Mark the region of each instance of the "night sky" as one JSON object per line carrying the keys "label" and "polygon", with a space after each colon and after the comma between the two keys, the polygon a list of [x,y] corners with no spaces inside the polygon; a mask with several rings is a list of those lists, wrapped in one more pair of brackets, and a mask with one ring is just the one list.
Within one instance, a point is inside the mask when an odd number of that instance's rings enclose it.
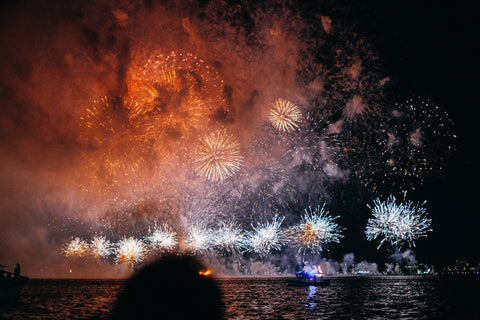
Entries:
{"label": "night sky", "polygon": [[[221,97],[227,106],[214,112],[209,121],[238,133],[241,148],[260,146],[263,153],[271,146],[263,140],[276,135],[258,123],[266,118],[267,110],[262,106],[283,93],[314,111],[317,102],[322,115],[328,114],[332,123],[339,119],[324,106],[338,98],[335,70],[343,72],[328,51],[330,45],[339,47],[338,60],[359,54],[365,66],[373,56],[372,69],[361,69],[368,81],[388,79],[387,86],[361,91],[364,101],[377,101],[376,91],[383,99],[378,105],[391,105],[394,100],[419,96],[428,98],[450,114],[455,126],[456,143],[444,169],[408,192],[408,200],[425,202],[433,228],[426,238],[420,238],[413,249],[418,261],[439,266],[450,265],[460,258],[480,262],[476,179],[478,175],[476,115],[478,83],[478,12],[462,1],[446,4],[433,1],[302,1],[255,3],[247,1],[218,4],[208,1],[171,3],[167,1],[122,1],[116,5],[103,0],[94,6],[87,1],[65,3],[58,1],[12,1],[2,4],[0,16],[0,159],[0,263],[11,265],[19,260],[33,276],[64,276],[66,264],[59,251],[63,243],[73,236],[85,237],[100,232],[120,237],[119,231],[138,236],[154,219],[182,224],[200,218],[191,212],[197,206],[208,211],[218,203],[207,203],[213,193],[232,190],[223,206],[235,205],[231,215],[250,209],[241,222],[248,226],[258,217],[265,218],[265,208],[255,203],[277,201],[274,207],[281,211],[291,208],[299,212],[313,201],[326,200],[329,210],[341,216],[337,222],[347,230],[340,243],[331,245],[323,257],[338,261],[352,251],[357,259],[380,263],[386,262],[392,251],[366,240],[364,230],[370,213],[367,207],[378,195],[365,188],[354,178],[348,178],[347,168],[329,173],[315,171],[312,180],[323,181],[317,185],[298,180],[283,182],[285,190],[306,188],[316,189],[310,192],[293,191],[271,192],[267,187],[277,190],[272,177],[256,177],[267,171],[252,153],[245,162],[260,170],[238,174],[222,184],[214,185],[200,178],[181,161],[181,169],[172,169],[178,160],[167,159],[159,174],[153,174],[150,166],[139,174],[146,184],[109,182],[109,188],[85,187],[90,167],[82,167],[85,155],[95,154],[84,140],[77,122],[84,114],[85,106],[105,96],[125,95],[130,86],[130,69],[139,64],[140,57],[156,50],[193,50],[213,65],[225,82]],[[162,148],[183,150],[176,131],[165,138]],[[184,191],[189,203],[184,205],[166,203]],[[178,209],[179,216],[156,216],[154,212]],[[332,32],[320,22],[321,17],[332,18]],[[351,34],[362,43],[341,46]],[[233,201],[231,195],[243,192],[247,200]],[[296,163],[286,161],[281,163],[298,171]],[[362,119],[366,128],[375,121],[367,117]],[[91,276],[89,266],[80,264],[86,271],[82,275]],[[275,64],[288,56],[286,67]],[[169,194],[161,202],[155,194]],[[95,181],[107,184],[96,172]],[[104,274],[119,272],[111,267]],[[254,14],[255,9],[264,12],[264,16]],[[232,218],[226,213],[221,213],[220,218]],[[124,203],[136,203],[135,210]],[[88,188],[98,190],[86,195]],[[315,75],[325,71],[315,82]],[[156,187],[144,189],[150,183]]]}
{"label": "night sky", "polygon": [[429,96],[447,109],[454,119],[456,125],[457,143],[457,150],[450,161],[448,169],[442,177],[431,178],[414,193],[418,199],[428,199],[430,211],[435,218],[433,222],[434,234],[416,250],[420,256],[427,255],[439,263],[453,264],[454,260],[463,257],[478,262],[480,255],[478,248],[477,227],[479,219],[475,212],[475,181],[478,174],[478,159],[474,156],[477,137],[474,112],[478,103],[476,95],[477,77],[479,66],[476,56],[479,48],[474,36],[478,28],[478,14],[464,1],[448,4],[429,1],[417,1],[388,2],[377,1],[373,4],[363,8],[370,19],[362,19],[363,31],[369,35],[385,60],[385,65],[400,92],[417,94]]}

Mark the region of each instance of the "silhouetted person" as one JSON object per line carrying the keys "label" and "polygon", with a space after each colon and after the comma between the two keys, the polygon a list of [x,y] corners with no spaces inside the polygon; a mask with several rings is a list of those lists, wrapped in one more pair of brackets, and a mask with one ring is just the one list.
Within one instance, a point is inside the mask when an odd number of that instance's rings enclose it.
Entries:
{"label": "silhouetted person", "polygon": [[223,306],[220,292],[214,279],[198,274],[202,269],[201,265],[195,258],[187,256],[165,256],[158,261],[143,268],[130,279],[121,293],[112,312],[111,319],[223,319]]}
{"label": "silhouetted person", "polygon": [[14,266],[14,273],[15,277],[19,277],[20,275],[20,264],[18,263],[17,262]]}

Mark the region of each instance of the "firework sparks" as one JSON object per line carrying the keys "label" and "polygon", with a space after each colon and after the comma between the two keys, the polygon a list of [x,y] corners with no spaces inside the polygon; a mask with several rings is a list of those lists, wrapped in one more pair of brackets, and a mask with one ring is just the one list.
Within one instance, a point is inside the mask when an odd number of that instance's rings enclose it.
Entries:
{"label": "firework sparks", "polygon": [[69,257],[82,257],[86,256],[89,252],[89,247],[88,243],[84,240],[83,240],[78,237],[76,237],[64,245],[64,247],[62,250],[64,256]]}
{"label": "firework sparks", "polygon": [[105,97],[100,100],[94,102],[92,106],[86,110],[86,114],[80,118],[81,139],[87,146],[84,155],[90,168],[94,170],[97,178],[109,181],[127,177],[137,171],[140,167],[151,148],[150,141],[155,134],[146,114],[134,101],[119,97],[113,98]]}
{"label": "firework sparks", "polygon": [[366,186],[370,186],[374,190],[385,194],[402,195],[422,184],[425,177],[441,171],[447,161],[449,155],[454,148],[456,136],[453,132],[453,122],[449,115],[427,99],[423,99],[419,97],[406,100],[400,103],[396,103],[390,113],[390,117],[384,124],[380,123],[378,132],[367,130],[357,133],[357,138],[348,136],[347,146],[353,146],[349,153],[350,159],[358,157],[355,168],[356,174]]}
{"label": "firework sparks", "polygon": [[431,219],[427,218],[426,210],[423,206],[425,202],[421,205],[415,205],[410,201],[404,203],[396,204],[396,198],[392,196],[382,203],[378,197],[374,202],[374,208],[368,207],[372,210],[373,218],[369,218],[365,232],[368,240],[370,241],[382,236],[384,236],[377,249],[385,242],[389,243],[393,246],[401,246],[406,243],[410,246],[415,246],[415,240],[421,237],[427,237],[426,233],[430,231]]}
{"label": "firework sparks", "polygon": [[242,230],[233,223],[228,223],[221,221],[220,227],[217,231],[215,235],[214,246],[218,251],[224,254],[231,254],[239,251],[239,247],[243,240]]}
{"label": "firework sparks", "polygon": [[295,104],[290,101],[283,99],[277,99],[274,103],[270,111],[269,119],[273,126],[280,131],[290,132],[298,128],[302,118],[302,114],[300,108]]}
{"label": "firework sparks", "polygon": [[212,117],[218,120],[217,113],[228,114],[222,93],[223,89],[223,81],[213,67],[208,64],[203,60],[191,53],[172,52],[168,55],[156,52],[145,63],[137,68],[133,68],[129,78],[129,94],[142,103],[143,107],[155,115],[156,125],[160,127],[160,132],[168,138],[175,138],[182,137],[193,129],[205,129]]}
{"label": "firework sparks", "polygon": [[184,242],[184,244],[188,251],[196,253],[200,253],[209,251],[211,249],[214,242],[213,232],[207,228],[202,224],[194,224],[190,229],[188,233],[187,237]]}
{"label": "firework sparks", "polygon": [[243,163],[243,157],[240,152],[240,145],[233,135],[229,134],[224,130],[222,131],[217,131],[203,138],[200,142],[200,146],[195,164],[196,164],[196,171],[207,179],[213,181],[221,181],[232,175],[240,169]]}
{"label": "firework sparks", "polygon": [[132,237],[126,238],[125,237],[118,242],[114,251],[116,255],[116,261],[128,264],[133,267],[134,264],[143,261],[146,251],[146,247],[144,243],[140,240],[136,239]]}
{"label": "firework sparks", "polygon": [[244,242],[244,246],[247,251],[256,253],[263,257],[269,253],[274,250],[280,250],[284,246],[285,242],[282,231],[280,227],[285,218],[275,215],[271,223],[259,223],[257,227],[252,226],[254,230],[248,231]]}
{"label": "firework sparks", "polygon": [[392,112],[388,130],[388,139],[383,156],[385,169],[388,181],[401,181],[400,186],[392,186],[402,192],[411,189],[415,189],[415,185],[423,183],[423,178],[437,171],[441,171],[454,144],[455,136],[453,132],[453,121],[446,112],[440,110],[439,106],[426,99],[416,97],[396,104]]}
{"label": "firework sparks", "polygon": [[337,224],[332,221],[338,218],[338,216],[333,218],[329,216],[329,212],[324,209],[324,207],[317,206],[316,209],[309,208],[305,210],[305,214],[301,217],[301,221],[299,225],[292,227],[289,231],[289,238],[291,243],[297,248],[299,253],[303,253],[310,251],[313,253],[319,253],[323,250],[323,246],[331,242],[339,242],[339,238],[344,237],[341,233],[341,229]]}
{"label": "firework sparks", "polygon": [[176,232],[164,224],[163,226],[155,229],[153,233],[146,238],[151,244],[155,248],[162,250],[166,250],[168,251],[173,249],[177,243]]}
{"label": "firework sparks", "polygon": [[90,242],[89,247],[93,255],[97,258],[104,258],[111,254],[112,252],[112,246],[111,242],[107,240],[104,236],[95,236]]}

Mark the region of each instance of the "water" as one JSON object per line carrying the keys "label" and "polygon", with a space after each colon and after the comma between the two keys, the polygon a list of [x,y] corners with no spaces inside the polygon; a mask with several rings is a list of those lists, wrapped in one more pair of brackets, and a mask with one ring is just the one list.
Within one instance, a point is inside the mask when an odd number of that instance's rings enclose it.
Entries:
{"label": "water", "polygon": [[[331,285],[323,287],[289,287],[282,278],[244,278],[218,279],[219,285],[224,296],[226,319],[480,319],[480,277],[443,277],[439,276],[425,277],[416,276],[408,277],[352,277],[331,277]],[[19,300],[0,303],[0,319],[85,319],[106,317],[114,304],[117,295],[125,282],[121,280],[32,280],[23,289]]]}

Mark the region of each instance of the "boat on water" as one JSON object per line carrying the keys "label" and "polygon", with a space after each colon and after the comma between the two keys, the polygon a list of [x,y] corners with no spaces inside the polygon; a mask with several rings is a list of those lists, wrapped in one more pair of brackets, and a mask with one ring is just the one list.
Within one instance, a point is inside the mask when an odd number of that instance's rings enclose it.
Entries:
{"label": "boat on water", "polygon": [[321,274],[318,274],[314,272],[308,272],[301,270],[303,271],[297,271],[296,274],[296,278],[292,279],[289,279],[286,281],[288,285],[293,286],[325,286],[330,285],[330,280]]}
{"label": "boat on water", "polygon": [[3,270],[6,266],[0,264],[0,299],[5,299],[14,298],[18,296],[20,292],[24,285],[28,282],[29,278],[20,274],[20,265],[17,263],[14,268],[14,273]]}

